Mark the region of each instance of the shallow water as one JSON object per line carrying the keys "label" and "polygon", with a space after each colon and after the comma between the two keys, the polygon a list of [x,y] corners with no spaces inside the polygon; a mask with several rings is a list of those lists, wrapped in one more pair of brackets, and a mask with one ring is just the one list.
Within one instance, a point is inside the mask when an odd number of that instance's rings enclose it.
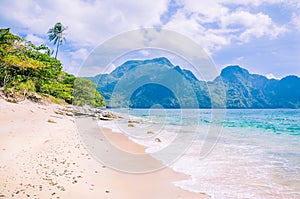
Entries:
{"label": "shallow water", "polygon": [[[147,122],[139,124],[131,131],[136,134],[128,133],[129,137],[133,140],[149,147],[148,151],[154,157],[161,160],[175,170],[191,175],[192,180],[176,182],[174,184],[188,190],[205,193],[215,198],[300,198],[300,110],[277,109],[273,110],[226,110],[225,116],[222,112],[213,113],[209,110],[155,110],[137,109],[135,110],[117,110],[121,112],[142,118]],[[178,153],[178,158],[172,162],[165,153],[159,153],[165,148],[173,144],[177,137],[185,134],[187,144],[182,148],[176,148],[174,153]],[[145,128],[158,133],[154,137],[161,137],[162,143],[153,143],[153,137],[139,137],[138,135],[145,135]],[[188,150],[181,157],[179,151],[184,149],[189,146]],[[128,125],[125,120],[122,129],[127,131],[124,125]],[[118,125],[122,127],[122,122],[118,121]]]}

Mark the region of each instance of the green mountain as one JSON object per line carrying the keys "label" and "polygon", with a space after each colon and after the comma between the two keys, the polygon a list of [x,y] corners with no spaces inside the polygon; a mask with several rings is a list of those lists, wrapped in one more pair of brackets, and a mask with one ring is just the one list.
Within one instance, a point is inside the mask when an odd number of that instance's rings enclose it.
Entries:
{"label": "green mountain", "polygon": [[100,74],[94,77],[87,78],[98,84],[97,89],[107,101],[107,105],[111,107],[120,107],[147,108],[155,106],[162,106],[165,108],[228,108],[300,108],[300,78],[295,76],[288,76],[280,80],[268,79],[262,75],[250,74],[247,70],[237,66],[229,66],[222,70],[221,74],[215,80],[207,82],[198,80],[191,71],[173,65],[167,58],[162,57],[149,60],[130,60],[121,65],[109,74]]}
{"label": "green mountain", "polygon": [[255,74],[250,74],[247,70],[242,68],[238,66],[228,66],[227,68],[223,69],[219,77],[223,80],[226,89],[227,103],[227,107],[232,108],[300,108],[300,78],[295,76],[288,76],[280,80],[268,79],[264,76]]}

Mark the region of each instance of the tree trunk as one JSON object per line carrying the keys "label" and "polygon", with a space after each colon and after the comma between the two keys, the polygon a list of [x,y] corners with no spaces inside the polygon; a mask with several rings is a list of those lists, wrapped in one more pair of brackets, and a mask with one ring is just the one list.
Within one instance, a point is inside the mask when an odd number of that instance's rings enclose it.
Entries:
{"label": "tree trunk", "polygon": [[8,81],[7,67],[5,67],[4,76],[3,83],[3,87],[5,87]]}
{"label": "tree trunk", "polygon": [[56,60],[57,58],[59,46],[59,42],[60,43],[58,40],[57,45],[55,57]]}

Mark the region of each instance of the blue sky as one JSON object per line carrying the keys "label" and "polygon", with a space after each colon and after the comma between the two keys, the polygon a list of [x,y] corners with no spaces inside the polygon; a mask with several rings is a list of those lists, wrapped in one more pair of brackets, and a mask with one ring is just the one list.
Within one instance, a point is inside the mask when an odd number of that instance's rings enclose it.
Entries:
{"label": "blue sky", "polygon": [[67,42],[62,45],[58,58],[62,60],[65,70],[76,75],[85,60],[93,50],[107,40],[121,33],[143,27],[156,27],[178,32],[197,42],[213,60],[219,70],[228,65],[239,65],[247,69],[252,73],[256,73],[281,78],[289,74],[300,75],[300,0],[294,0],[212,0],[208,1],[192,0],[145,0],[141,1],[131,0],[116,0],[112,1],[106,0],[45,0],[41,1],[35,0],[0,0],[0,21],[1,27],[10,27],[12,32],[21,36],[37,44],[45,43],[54,49],[53,45],[47,41],[47,30],[59,21],[68,27],[66,34]]}

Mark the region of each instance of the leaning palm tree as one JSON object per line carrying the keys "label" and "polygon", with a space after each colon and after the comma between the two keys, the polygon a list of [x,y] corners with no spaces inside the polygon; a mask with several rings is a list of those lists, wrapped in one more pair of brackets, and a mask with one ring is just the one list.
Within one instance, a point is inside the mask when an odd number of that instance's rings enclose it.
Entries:
{"label": "leaning palm tree", "polygon": [[56,45],[56,51],[55,58],[57,58],[58,50],[60,45],[62,44],[63,40],[65,40],[63,32],[68,28],[66,27],[65,27],[59,22],[57,23],[56,23],[54,27],[49,29],[48,33],[49,41],[54,42],[54,45]]}

